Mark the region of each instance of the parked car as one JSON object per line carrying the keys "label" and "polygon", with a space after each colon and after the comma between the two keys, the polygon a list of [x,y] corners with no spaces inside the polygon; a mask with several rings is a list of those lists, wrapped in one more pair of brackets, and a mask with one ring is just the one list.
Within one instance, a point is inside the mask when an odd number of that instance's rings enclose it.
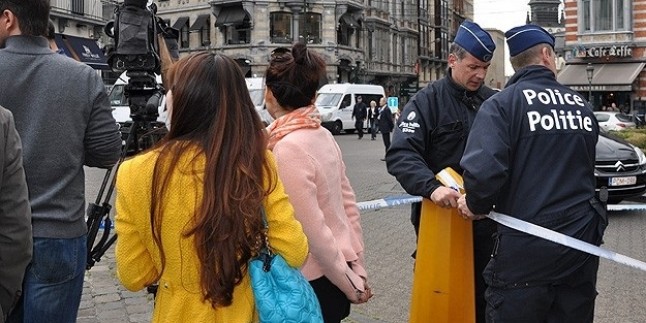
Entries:
{"label": "parked car", "polygon": [[635,128],[636,126],[632,116],[627,115],[619,112],[605,111],[595,111],[594,114],[599,124],[600,128],[606,131],[620,131],[629,128]]}
{"label": "parked car", "polygon": [[620,138],[615,137],[603,130],[600,133],[598,142],[596,146],[596,163],[595,167],[596,187],[597,194],[604,186],[608,191],[608,203],[613,204],[620,203],[623,199],[640,196],[646,193],[646,157],[641,149]]}

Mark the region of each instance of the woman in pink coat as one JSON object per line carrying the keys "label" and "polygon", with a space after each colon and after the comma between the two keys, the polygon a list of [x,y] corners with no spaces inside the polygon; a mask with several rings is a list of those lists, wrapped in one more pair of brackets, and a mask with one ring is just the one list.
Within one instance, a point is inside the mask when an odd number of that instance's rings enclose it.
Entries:
{"label": "woman in pink coat", "polygon": [[268,111],[276,120],[267,128],[269,136],[269,147],[274,153],[278,167],[278,173],[308,240],[310,253],[301,271],[310,282],[320,301],[325,322],[339,322],[350,314],[350,303],[364,303],[372,296],[364,264],[364,247],[359,213],[356,203],[355,195],[347,177],[340,149],[330,132],[321,127],[319,114],[314,104],[319,81],[325,74],[325,64],[322,58],[303,44],[295,44],[292,49],[278,49],[273,52],[265,78],[266,83],[265,100]]}

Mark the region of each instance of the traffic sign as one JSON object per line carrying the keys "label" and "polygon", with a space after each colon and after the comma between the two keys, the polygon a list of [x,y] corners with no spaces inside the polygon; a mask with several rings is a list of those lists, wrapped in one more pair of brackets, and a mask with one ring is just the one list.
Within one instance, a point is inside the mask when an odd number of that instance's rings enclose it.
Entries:
{"label": "traffic sign", "polygon": [[398,108],[399,104],[398,103],[398,97],[388,97],[387,102],[388,106],[392,109],[393,108]]}

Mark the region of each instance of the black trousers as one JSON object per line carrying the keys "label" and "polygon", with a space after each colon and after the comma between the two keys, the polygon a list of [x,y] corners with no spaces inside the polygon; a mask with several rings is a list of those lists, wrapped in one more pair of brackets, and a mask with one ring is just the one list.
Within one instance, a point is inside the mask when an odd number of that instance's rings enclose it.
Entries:
{"label": "black trousers", "polygon": [[326,278],[324,275],[322,277],[309,282],[318,298],[322,310],[323,318],[325,323],[338,323],[345,318],[349,316],[351,303],[340,289]]}
{"label": "black trousers", "polygon": [[514,322],[533,323],[559,323],[563,322],[574,323],[592,323],[594,318],[594,303],[597,295],[596,284],[599,258],[591,255],[584,265],[566,279],[558,283],[520,288],[510,288],[506,289],[489,287],[486,292],[485,296],[487,303],[487,323],[510,323]]}
{"label": "black trousers", "polygon": [[358,137],[361,138],[362,138],[364,134],[363,130],[363,126],[364,120],[358,120],[358,118],[355,122],[355,128],[358,134]]}
{"label": "black trousers", "polygon": [[382,132],[382,137],[385,148],[386,153],[389,148],[391,143],[391,133],[389,132]]}

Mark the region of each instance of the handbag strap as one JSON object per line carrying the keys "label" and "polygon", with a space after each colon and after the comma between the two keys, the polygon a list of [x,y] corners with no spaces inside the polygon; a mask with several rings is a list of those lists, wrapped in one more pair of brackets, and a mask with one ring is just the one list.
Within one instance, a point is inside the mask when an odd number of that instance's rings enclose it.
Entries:
{"label": "handbag strap", "polygon": [[261,206],[261,211],[264,228],[263,234],[264,236],[263,243],[264,241],[261,251],[264,251],[271,256],[272,254],[273,256],[273,252],[269,243],[268,234],[268,223],[264,206],[262,208]]}

